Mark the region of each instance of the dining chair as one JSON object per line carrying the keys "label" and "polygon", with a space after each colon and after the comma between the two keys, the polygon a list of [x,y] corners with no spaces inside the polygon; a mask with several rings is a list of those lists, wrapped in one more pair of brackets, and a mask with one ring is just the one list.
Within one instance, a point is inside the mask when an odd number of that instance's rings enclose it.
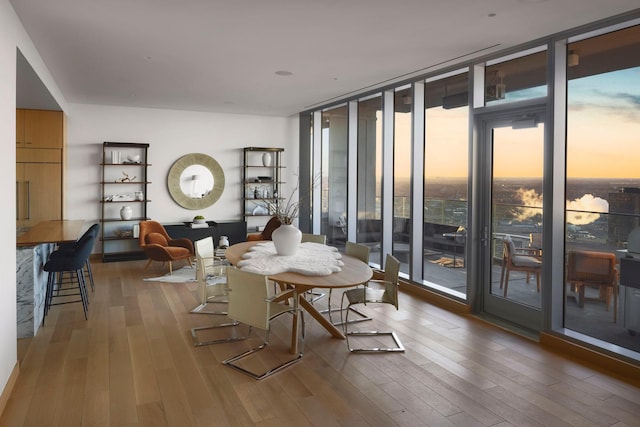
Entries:
{"label": "dining chair", "polygon": [[[321,244],[326,245],[326,235],[305,233],[302,233],[301,239],[301,243],[309,242]],[[321,292],[314,290],[310,290],[305,293],[305,295],[310,296],[309,301],[312,304],[326,296],[325,292]]]}
{"label": "dining chair", "polygon": [[216,256],[212,236],[194,242],[196,259],[195,270],[196,281],[198,284],[198,291],[200,304],[190,312],[201,314],[218,314],[227,315],[226,311],[218,311],[214,309],[209,309],[207,304],[228,304],[226,299],[227,293],[226,264],[224,258]]}
{"label": "dining chair", "polygon": [[[369,280],[366,286],[351,289],[344,292],[341,301],[341,308],[344,307],[345,298],[349,304],[340,313],[346,313],[343,323],[348,348],[350,352],[404,352],[405,348],[394,331],[381,331],[377,330],[369,331],[349,331],[348,326],[350,322],[348,318],[351,306],[358,304],[369,304],[374,303],[389,304],[398,309],[398,283],[400,267],[400,261],[391,254],[387,254],[384,267],[384,280],[375,279]],[[349,336],[364,336],[369,337],[390,336],[395,343],[395,347],[363,347],[353,348],[349,341]]]}
{"label": "dining chair", "polygon": [[[345,247],[345,255],[351,256],[358,259],[368,265],[369,264],[370,250],[368,246],[348,241],[347,240]],[[337,310],[333,310],[331,304],[332,294],[332,290],[330,288],[328,298],[328,308],[320,312],[328,314],[329,320],[334,326],[339,326],[343,324],[342,307]],[[350,307],[349,310],[360,316],[358,318],[349,320],[350,323],[354,323],[371,320],[371,318],[354,307]],[[340,321],[334,322],[332,318],[332,312],[339,311],[340,313]],[[365,286],[366,282],[361,285]]]}
{"label": "dining chair", "polygon": [[302,232],[301,243],[307,242],[311,242],[321,244],[326,244],[326,235],[317,234],[303,233]]}
{"label": "dining chair", "polygon": [[501,275],[500,282],[500,289],[504,288],[503,295],[506,299],[507,295],[510,275],[511,271],[518,271],[526,273],[526,282],[529,283],[529,275],[534,274],[536,278],[536,287],[538,294],[540,291],[540,277],[542,266],[542,262],[539,256],[535,255],[536,251],[532,252],[526,251],[526,248],[516,249],[512,239],[506,235],[503,240],[503,254]]}
{"label": "dining chair", "polygon": [[[587,300],[605,302],[607,312],[613,300],[613,318],[614,324],[617,320],[618,302],[618,272],[616,266],[617,261],[615,254],[606,252],[586,251],[568,251],[567,256],[567,260],[566,279],[568,284],[574,288],[577,294],[578,305],[582,307]],[[600,290],[597,298],[586,298],[585,293],[585,287],[596,287]]]}
{"label": "dining chair", "polygon": [[[196,281],[198,285],[198,293],[200,304],[189,312],[196,314],[223,315],[227,315],[226,308],[212,309],[213,304],[223,305],[228,305],[228,288],[226,274],[226,267],[224,260],[214,255],[214,251],[213,238],[210,236],[203,239],[196,241],[194,245],[196,256]],[[223,327],[237,326],[237,322],[228,322],[224,323],[191,328],[191,335],[194,346],[201,346],[231,341],[227,339],[203,340],[198,336],[201,331],[212,330]]]}
{"label": "dining chair", "polygon": [[[223,304],[228,305],[228,299],[227,266],[222,258],[215,256],[213,237],[209,236],[194,242],[194,247],[196,258],[196,281],[198,285],[198,293],[200,304],[189,312],[196,314],[226,315],[229,313],[224,309],[217,309],[209,308],[209,304]],[[203,331],[234,327],[239,323],[235,321],[231,321],[212,325],[191,328],[191,338],[195,347],[244,340],[248,336],[239,336],[235,333],[230,337],[202,340],[199,335]]]}
{"label": "dining chair", "polygon": [[[303,313],[298,307],[297,303],[290,305],[274,302],[280,295],[269,296],[269,279],[265,276],[240,270],[234,267],[228,267],[227,271],[229,288],[229,301],[228,314],[229,318],[243,325],[249,325],[249,336],[253,327],[265,331],[266,335],[261,344],[223,361],[222,363],[257,380],[263,379],[299,361],[303,357],[304,335],[304,318]],[[302,338],[299,352],[293,357],[262,372],[256,372],[240,365],[240,363],[250,356],[265,348],[269,345],[271,322],[278,317],[286,313],[299,314],[302,321]]]}

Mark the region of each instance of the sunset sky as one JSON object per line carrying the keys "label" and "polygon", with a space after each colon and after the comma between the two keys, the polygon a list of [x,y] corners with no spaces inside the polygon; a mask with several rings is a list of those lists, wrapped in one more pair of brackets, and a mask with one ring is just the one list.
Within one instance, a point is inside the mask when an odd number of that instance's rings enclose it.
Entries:
{"label": "sunset sky", "polygon": [[[640,67],[570,81],[569,90],[567,177],[575,178],[640,178]],[[467,107],[448,110],[436,108],[428,110],[426,176],[431,177],[461,177],[467,174],[468,131],[467,126]],[[543,125],[535,129],[524,129],[513,131],[509,128],[501,129],[498,135],[504,138],[514,137],[513,144],[500,144],[500,149],[495,153],[497,168],[496,177],[534,177],[542,174],[542,139]],[[395,154],[406,161],[407,167],[396,171],[396,177],[409,178],[410,150],[408,144],[400,144]],[[401,129],[410,129],[411,114],[396,114],[396,126]],[[410,138],[410,134],[399,133],[398,138]]]}

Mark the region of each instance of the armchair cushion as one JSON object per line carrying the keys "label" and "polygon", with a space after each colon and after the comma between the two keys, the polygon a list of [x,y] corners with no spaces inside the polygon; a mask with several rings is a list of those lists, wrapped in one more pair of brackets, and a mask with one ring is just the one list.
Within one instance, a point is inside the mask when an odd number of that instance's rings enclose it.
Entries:
{"label": "armchair cushion", "polygon": [[168,245],[170,246],[183,248],[189,251],[190,254],[194,254],[194,247],[193,243],[190,239],[186,238],[179,238],[177,239],[169,239],[168,241]]}
{"label": "armchair cushion", "polygon": [[147,245],[152,244],[156,244],[164,247],[168,246],[168,242],[167,240],[162,234],[153,232],[155,233],[149,233],[146,237],[146,242],[145,242]]}

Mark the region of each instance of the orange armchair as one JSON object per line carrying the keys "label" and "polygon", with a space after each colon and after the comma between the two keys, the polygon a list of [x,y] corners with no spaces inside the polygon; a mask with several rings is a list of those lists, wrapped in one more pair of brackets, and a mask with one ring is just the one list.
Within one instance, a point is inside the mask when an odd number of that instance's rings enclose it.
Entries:
{"label": "orange armchair", "polygon": [[247,241],[272,240],[271,236],[274,230],[281,226],[281,222],[278,218],[274,216],[267,223],[263,231],[259,233],[255,233],[247,235]]}
{"label": "orange armchair", "polygon": [[145,272],[153,261],[168,262],[170,275],[172,272],[172,261],[181,260],[185,259],[192,266],[192,256],[194,256],[194,247],[192,241],[187,238],[172,239],[161,224],[156,221],[149,220],[140,222],[139,244],[149,259],[144,270]]}

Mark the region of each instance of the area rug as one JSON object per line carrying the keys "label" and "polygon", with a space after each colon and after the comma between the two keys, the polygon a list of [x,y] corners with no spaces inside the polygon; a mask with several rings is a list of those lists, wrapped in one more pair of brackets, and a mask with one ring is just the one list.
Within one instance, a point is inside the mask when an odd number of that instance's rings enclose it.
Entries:
{"label": "area rug", "polygon": [[143,281],[154,281],[172,283],[180,283],[195,282],[195,268],[193,267],[186,266],[177,270],[174,270],[172,274],[168,273],[162,276],[158,277],[144,278]]}

